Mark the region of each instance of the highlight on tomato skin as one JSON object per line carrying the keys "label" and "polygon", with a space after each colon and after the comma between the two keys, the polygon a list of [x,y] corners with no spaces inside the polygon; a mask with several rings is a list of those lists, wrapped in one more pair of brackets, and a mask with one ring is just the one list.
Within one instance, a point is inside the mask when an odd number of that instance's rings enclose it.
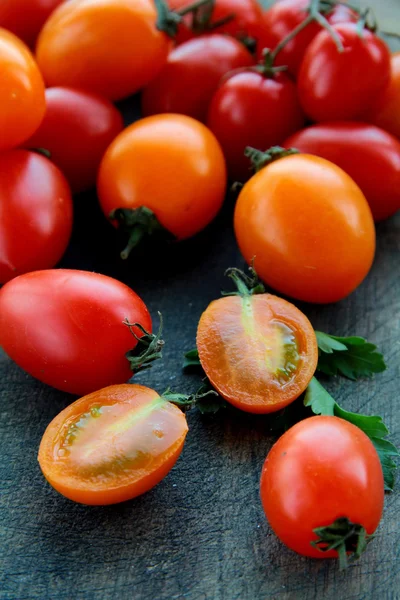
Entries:
{"label": "highlight on tomato skin", "polygon": [[129,500],[150,490],[164,478],[175,464],[182,450],[188,429],[186,418],[182,411],[153,390],[144,386],[126,384],[110,386],[79,399],[58,414],[46,429],[39,448],[38,459],[43,474],[53,488],[69,499],[86,505],[107,505]]}

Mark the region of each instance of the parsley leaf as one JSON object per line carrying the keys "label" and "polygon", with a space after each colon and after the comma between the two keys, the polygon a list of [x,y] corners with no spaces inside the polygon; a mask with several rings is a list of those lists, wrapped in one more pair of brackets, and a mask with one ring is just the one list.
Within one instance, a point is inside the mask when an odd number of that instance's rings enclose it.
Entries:
{"label": "parsley leaf", "polygon": [[197,348],[194,348],[184,354],[184,358],[183,367],[184,370],[191,368],[197,369],[196,368],[202,369]]}
{"label": "parsley leaf", "polygon": [[362,377],[372,377],[373,374],[382,372],[387,368],[382,354],[378,352],[375,345],[366,341],[364,338],[355,336],[349,337],[339,337],[316,331],[316,335],[319,349],[318,371],[330,376],[339,375],[355,380]]}
{"label": "parsley leaf", "polygon": [[304,399],[304,405],[311,408],[314,413],[318,415],[323,415],[336,416],[348,421],[359,427],[371,440],[375,447],[381,461],[384,477],[385,489],[388,491],[393,491],[394,477],[396,465],[392,457],[399,457],[400,453],[392,443],[385,439],[389,432],[381,417],[377,416],[369,416],[352,413],[341,408],[334,399],[314,376],[306,391]]}

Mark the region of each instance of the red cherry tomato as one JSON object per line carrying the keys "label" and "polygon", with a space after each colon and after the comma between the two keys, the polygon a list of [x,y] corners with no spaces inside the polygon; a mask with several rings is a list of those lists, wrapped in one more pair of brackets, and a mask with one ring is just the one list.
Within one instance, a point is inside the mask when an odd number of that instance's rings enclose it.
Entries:
{"label": "red cherry tomato", "polygon": [[272,448],[263,467],[260,490],[263,507],[270,526],[285,545],[303,555],[315,558],[336,558],[339,554],[334,550],[324,552],[310,545],[319,538],[312,530],[329,525],[346,516],[352,523],[363,526],[368,534],[372,534],[378,526],[382,515],[384,499],[384,486],[381,464],[377,453],[370,439],[355,425],[333,416],[316,416],[302,421],[286,432]]}
{"label": "red cherry tomato", "polygon": [[33,49],[37,37],[43,25],[55,8],[66,0],[1,0],[0,5],[0,27],[4,28],[10,31],[25,42],[29,46]]}
{"label": "red cherry tomato", "polygon": [[45,111],[45,103],[44,84],[41,75],[32,55],[24,43],[11,33],[0,28],[0,68],[1,78],[0,82],[1,96],[0,125],[0,151],[18,146],[33,134],[42,121]]}
{"label": "red cherry tomato", "polygon": [[250,160],[243,155],[246,146],[267,149],[272,146],[281,143],[290,132],[294,132],[304,124],[304,116],[298,100],[295,84],[283,73],[277,73],[271,78],[255,72],[244,72],[232,76],[219,87],[212,100],[210,107],[207,124],[222,146],[227,163],[230,176],[233,180],[246,181],[252,174]]}
{"label": "red cherry tomato", "polygon": [[233,38],[224,35],[214,34],[190,40],[174,49],[170,54],[167,63],[161,72],[145,89],[142,96],[142,108],[145,116],[161,113],[178,113],[187,115],[205,122],[210,101],[222,77],[231,70],[252,65],[254,61],[251,55],[242,44]]}
{"label": "red cherry tomato", "polygon": [[309,46],[303,60],[298,80],[299,97],[306,114],[314,121],[360,120],[390,82],[390,55],[386,44],[373,33],[365,29],[360,36],[356,24],[340,24],[333,27],[344,46],[344,51],[340,53],[330,33],[322,30]]}
{"label": "red cherry tomato", "polygon": [[343,122],[316,125],[301,131],[287,139],[283,145],[287,148],[296,148],[304,153],[317,155],[334,163],[346,171],[359,186],[363,192],[370,206],[375,222],[387,218],[400,209],[400,142],[388,133],[374,126],[359,123]]}
{"label": "red cherry tomato", "polygon": [[[215,2],[209,26],[213,27],[214,24],[230,16],[235,16],[231,20],[213,30],[219,33],[225,33],[235,37],[251,37],[257,39],[259,35],[260,23],[262,16],[262,10],[257,0],[215,0]],[[205,32],[201,25],[198,29],[193,19],[193,14],[188,14],[179,28],[176,39],[178,43],[184,42],[196,36]],[[169,7],[174,10],[178,10],[193,4],[193,0],[168,0]],[[200,9],[201,14],[205,14],[204,9]]]}
{"label": "red cherry tomato", "polygon": [[[263,13],[263,19],[260,27],[261,31],[257,46],[257,55],[261,60],[263,48],[273,49],[297,27],[306,19],[309,14],[306,9],[310,6],[310,0],[280,0]],[[297,76],[306,50],[313,39],[321,30],[320,25],[315,22],[308,25],[285,46],[278,55],[275,64],[288,66],[288,70],[291,75]],[[329,22],[333,24],[358,20],[358,15],[348,7],[339,5],[326,15]]]}
{"label": "red cherry tomato", "polygon": [[399,138],[400,138],[400,53],[400,51],[391,56],[391,78],[389,86],[383,92],[379,97],[368,116],[368,120]]}
{"label": "red cherry tomato", "polygon": [[64,253],[71,235],[73,210],[71,192],[63,175],[48,159],[41,155],[23,150],[11,150],[2,153],[0,163],[0,283],[4,283],[17,276],[30,271],[54,267]]}
{"label": "red cherry tomato", "polygon": [[181,453],[188,429],[185,416],[179,408],[158,395],[154,390],[140,385],[115,385],[97,391],[74,402],[56,416],[45,431],[40,445],[38,459],[44,476],[56,490],[71,500],[90,505],[107,505],[129,500],[149,490],[159,483],[171,469]]}
{"label": "red cherry tomato", "polygon": [[63,391],[80,395],[89,393],[111,384],[126,382],[133,375],[125,354],[137,345],[137,341],[124,321],[141,324],[147,331],[151,331],[151,319],[145,304],[130,288],[114,279],[90,272],[58,269],[32,272],[13,279],[0,290],[0,344],[8,355],[23,369],[41,381]]}
{"label": "red cherry tomato", "polygon": [[25,147],[36,148],[44,148],[50,152],[52,161],[60,168],[67,178],[74,192],[79,192],[95,186],[98,168],[105,151],[112,141],[123,130],[123,121],[119,112],[110,101],[92,93],[70,88],[48,88],[46,92],[46,115],[39,128],[32,137],[25,143]]}

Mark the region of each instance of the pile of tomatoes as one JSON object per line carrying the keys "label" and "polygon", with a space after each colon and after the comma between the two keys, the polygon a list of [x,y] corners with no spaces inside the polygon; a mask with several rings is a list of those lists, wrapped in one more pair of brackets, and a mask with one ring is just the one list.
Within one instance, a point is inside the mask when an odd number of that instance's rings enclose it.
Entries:
{"label": "pile of tomatoes", "polygon": [[[390,218],[400,207],[400,55],[391,56],[388,47],[368,23],[368,16],[335,0],[279,0],[265,12],[255,0],[98,0],[4,0],[0,7],[0,234],[0,330],[0,345],[22,368],[45,383],[81,397],[51,422],[40,447],[39,460],[44,475],[59,492],[80,503],[103,504],[127,500],[153,487],[169,472],[182,449],[187,431],[186,417],[177,406],[197,400],[159,393],[142,386],[125,384],[133,372],[149,366],[161,353],[163,343],[142,300],[128,287],[104,275],[55,268],[70,241],[73,219],[73,195],[96,186],[99,203],[106,218],[125,235],[124,259],[149,236],[171,244],[198,234],[215,218],[225,199],[228,182],[239,182],[233,227],[243,258],[271,288],[294,299],[318,303],[338,302],[357,288],[370,271],[375,251],[375,221]],[[369,439],[356,427],[333,416],[308,418],[284,435],[267,458],[261,481],[262,504],[273,528],[286,544],[305,555],[320,556],[313,531],[343,517],[372,534],[379,522],[383,501],[383,477],[378,457]],[[307,318],[289,302],[268,294],[255,295],[239,282],[237,296],[212,302],[200,320],[197,339],[200,361],[211,383],[228,402],[245,411],[267,413],[284,408],[303,393],[315,373],[318,357],[316,335]],[[366,474],[364,482],[337,472],[336,460],[314,456],[310,437],[335,439],[338,454],[355,447]],[[141,92],[142,119],[126,127],[115,102]],[[320,513],[307,520],[310,505],[320,502],[330,484],[344,496],[342,513],[325,498]],[[304,497],[291,534],[283,524],[291,517],[275,508],[295,502]],[[290,468],[301,471],[304,481],[283,501]],[[353,513],[351,497],[366,498],[360,524]],[[309,494],[308,471],[324,473]],[[302,462],[306,446],[309,463]],[[101,430],[102,450],[96,445]]]}

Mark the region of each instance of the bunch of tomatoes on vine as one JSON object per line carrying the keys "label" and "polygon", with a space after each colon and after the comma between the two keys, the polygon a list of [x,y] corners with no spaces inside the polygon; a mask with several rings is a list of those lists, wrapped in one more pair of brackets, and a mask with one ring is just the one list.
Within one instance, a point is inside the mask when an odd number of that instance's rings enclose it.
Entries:
{"label": "bunch of tomatoes on vine", "polygon": [[[315,331],[306,316],[289,301],[266,292],[263,284],[294,300],[323,304],[337,302],[351,294],[369,274],[375,254],[375,222],[394,216],[400,205],[400,54],[392,55],[369,11],[335,0],[279,0],[265,11],[255,0],[2,0],[0,15],[0,276],[0,344],[15,362],[43,383],[82,397],[69,406],[48,426],[39,449],[39,465],[50,484],[67,498],[87,504],[107,504],[128,500],[152,488],[165,477],[181,453],[188,430],[185,412],[192,405],[207,413],[226,406],[257,414],[276,413],[274,422],[285,431],[268,455],[261,476],[261,500],[271,527],[289,548],[311,557],[339,557],[342,565],[362,554],[382,516],[384,492],[393,488],[396,449],[386,438],[388,431],[380,417],[353,414],[340,407],[315,376],[316,372],[355,380],[382,372],[387,366],[374,345],[357,336],[345,338]],[[140,243],[174,244],[196,235],[213,221],[223,205],[229,184],[237,193],[233,224],[236,240],[250,271],[227,270],[236,288],[208,306],[198,322],[197,347],[186,353],[185,367],[200,369],[206,384],[192,396],[126,383],[134,373],[150,367],[163,353],[162,324],[155,333],[147,306],[133,290],[116,280],[100,274],[56,268],[71,239],[74,195],[96,187],[101,210],[123,239],[119,260],[128,260]],[[142,118],[125,128],[117,102],[140,93]]]}

